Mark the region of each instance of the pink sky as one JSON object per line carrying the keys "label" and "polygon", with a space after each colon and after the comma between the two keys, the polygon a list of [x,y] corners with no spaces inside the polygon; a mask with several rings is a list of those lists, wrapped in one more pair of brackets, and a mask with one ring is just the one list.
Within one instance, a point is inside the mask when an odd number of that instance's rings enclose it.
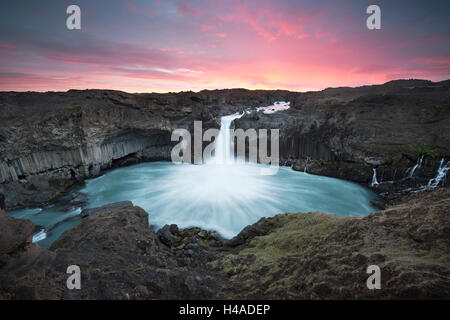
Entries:
{"label": "pink sky", "polygon": [[82,30],[68,31],[65,26],[65,9],[69,3],[43,0],[39,5],[32,1],[4,1],[0,5],[1,30],[0,43],[0,91],[54,91],[91,88],[114,89],[132,92],[160,92],[228,88],[308,90],[319,90],[327,87],[375,84],[402,78],[419,78],[437,81],[450,78],[450,30],[447,16],[449,1],[398,1],[378,1],[382,11],[382,30],[367,30],[365,22],[367,15],[364,11],[370,3],[346,1],[236,1],[161,1],[119,0],[106,2],[78,1],[82,11]]}

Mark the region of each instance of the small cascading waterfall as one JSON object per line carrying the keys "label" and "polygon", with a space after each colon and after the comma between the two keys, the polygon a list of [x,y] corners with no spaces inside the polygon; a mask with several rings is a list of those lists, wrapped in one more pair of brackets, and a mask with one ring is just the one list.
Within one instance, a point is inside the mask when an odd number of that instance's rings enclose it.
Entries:
{"label": "small cascading waterfall", "polygon": [[409,179],[413,177],[416,170],[420,168],[421,168],[424,156],[425,155],[421,155],[418,159],[416,163],[413,167],[408,168],[406,172],[405,173],[405,179]]}
{"label": "small cascading waterfall", "polygon": [[[432,189],[436,188],[443,183],[447,175],[447,173],[450,169],[450,161],[445,162],[445,158],[442,158],[438,167],[436,177],[432,178],[428,181],[427,185],[423,185],[415,189],[411,188],[405,189],[413,192],[418,192]],[[422,166],[424,155],[423,155],[418,158],[417,162],[414,166],[407,169],[403,178],[399,180],[395,181],[395,175],[397,171],[395,169],[393,180],[382,182],[385,183],[389,183],[391,184],[413,178],[415,173],[417,169],[421,168]],[[377,175],[376,168],[373,168],[373,173],[372,180],[370,186],[372,187],[376,186],[380,184],[377,179]]]}
{"label": "small cascading waterfall", "polygon": [[380,184],[379,183],[377,180],[377,175],[376,168],[373,168],[373,176],[372,178],[371,187],[373,187]]}
{"label": "small cascading waterfall", "polygon": [[448,171],[450,168],[450,161],[448,161],[444,166],[444,158],[442,158],[440,162],[439,168],[438,168],[436,177],[429,180],[428,185],[424,188],[428,189],[432,189],[438,187],[440,183],[441,184],[446,176]]}
{"label": "small cascading waterfall", "polygon": [[33,243],[41,241],[45,239],[46,239],[47,235],[47,231],[46,233],[45,229],[41,229],[38,233],[34,234],[32,240]]}
{"label": "small cascading waterfall", "polygon": [[231,137],[230,128],[232,122],[236,119],[240,118],[245,114],[234,113],[236,114],[221,117],[221,124],[219,133],[215,147],[215,154],[214,159],[216,164],[232,164],[235,162],[234,157],[234,145],[233,141]]}
{"label": "small cascading waterfall", "polygon": [[[372,180],[371,186],[382,184],[393,184],[397,182],[401,182],[413,178],[415,173],[417,169],[421,168],[423,163],[424,155],[421,155],[417,160],[416,164],[413,166],[408,168],[405,172],[405,173],[404,177],[396,181],[395,178],[397,173],[397,169],[394,170],[393,176],[392,180],[380,182],[377,181],[376,173],[376,169],[372,169],[374,170],[374,174]],[[381,176],[381,180],[383,180],[383,176],[384,170]]]}

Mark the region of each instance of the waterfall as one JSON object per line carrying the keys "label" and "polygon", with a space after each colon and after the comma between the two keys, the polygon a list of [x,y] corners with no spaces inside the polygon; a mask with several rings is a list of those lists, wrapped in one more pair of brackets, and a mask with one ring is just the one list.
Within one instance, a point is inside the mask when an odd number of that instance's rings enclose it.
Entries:
{"label": "waterfall", "polygon": [[39,232],[33,235],[32,242],[35,243],[43,240],[47,238],[47,234],[45,230],[46,229],[41,229]]}
{"label": "waterfall", "polygon": [[231,115],[221,117],[221,124],[219,134],[217,138],[217,141],[215,145],[215,160],[217,164],[230,164],[234,163],[234,144],[231,136],[230,127],[232,122],[236,119],[241,118],[244,114],[235,113]]}
{"label": "waterfall", "polygon": [[408,168],[405,174],[406,176],[406,178],[412,178],[416,170],[416,169],[421,168],[424,155],[423,155],[419,157],[416,164],[411,168]]}
{"label": "waterfall", "polygon": [[450,161],[446,161],[448,162],[444,165],[444,158],[442,158],[437,172],[437,176],[434,178],[430,179],[427,186],[426,185],[426,189],[431,188],[436,188],[443,180],[446,177],[447,173],[447,172],[450,168]]}
{"label": "waterfall", "polygon": [[377,180],[376,173],[376,168],[373,168],[373,175],[372,179],[371,186],[372,187],[376,185],[380,185],[379,184]]}

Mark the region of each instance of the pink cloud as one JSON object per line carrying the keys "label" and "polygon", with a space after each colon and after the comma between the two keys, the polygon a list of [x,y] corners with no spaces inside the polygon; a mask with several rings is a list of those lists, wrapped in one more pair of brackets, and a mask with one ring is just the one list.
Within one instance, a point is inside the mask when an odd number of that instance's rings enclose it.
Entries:
{"label": "pink cloud", "polygon": [[415,62],[419,62],[427,64],[449,64],[450,66],[450,56],[429,56],[427,57],[423,57],[414,59]]}
{"label": "pink cloud", "polygon": [[330,35],[330,33],[328,32],[326,32],[322,30],[317,30],[315,33],[316,38],[320,39],[326,37]]}
{"label": "pink cloud", "polygon": [[201,24],[201,30],[204,32],[214,29],[214,26],[209,25],[205,24]]}
{"label": "pink cloud", "polygon": [[[129,15],[144,26],[140,33],[137,25],[122,24],[117,33],[100,32],[93,27],[75,44],[59,39],[33,37],[33,41],[14,42],[7,37],[0,44],[2,69],[0,73],[0,90],[64,90],[72,88],[109,88],[134,92],[192,90],[240,87],[270,89],[310,90],[321,89],[329,86],[356,85],[385,82],[399,77],[420,77],[438,80],[450,76],[450,58],[445,51],[433,48],[433,44],[448,41],[447,35],[416,36],[409,30],[405,31],[400,28],[388,33],[364,33],[357,26],[361,25],[360,17],[347,16],[336,18],[331,10],[324,5],[320,10],[302,9],[291,3],[266,0],[248,1],[226,0],[214,2],[207,0],[202,2],[177,0],[176,9],[178,16],[173,16],[173,3],[159,2],[157,13],[153,8],[143,8],[138,1],[124,0]],[[154,18],[145,19],[144,14]],[[121,15],[126,10],[122,6]]]}

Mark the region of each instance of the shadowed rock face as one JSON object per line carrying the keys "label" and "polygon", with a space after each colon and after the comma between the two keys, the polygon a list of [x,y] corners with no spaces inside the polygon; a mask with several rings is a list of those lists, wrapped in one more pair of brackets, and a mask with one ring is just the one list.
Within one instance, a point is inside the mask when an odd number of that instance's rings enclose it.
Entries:
{"label": "shadowed rock face", "polygon": [[[202,120],[204,129],[218,126],[216,119],[220,116],[251,108],[270,105],[275,101],[290,101],[291,109],[273,114],[251,113],[236,121],[236,127],[245,129],[250,128],[280,128],[280,153],[282,163],[311,173],[336,177],[367,184],[372,180],[372,168],[377,168],[380,179],[384,181],[403,177],[407,169],[414,165],[419,155],[424,154],[424,165],[417,171],[414,179],[401,184],[399,189],[422,184],[435,175],[441,156],[450,156],[450,81],[435,83],[423,80],[391,81],[383,85],[354,88],[337,88],[305,93],[237,89],[159,94],[130,94],[118,91],[96,90],[38,93],[0,92],[0,192],[5,195],[7,208],[36,205],[53,198],[85,178],[99,175],[103,169],[145,161],[170,159],[170,152],[174,142],[169,141],[174,128],[185,128],[193,131],[193,120]],[[384,185],[389,190],[396,188],[391,185]]]}
{"label": "shadowed rock face", "polygon": [[[335,216],[316,212],[312,213],[280,214],[272,218],[264,218],[243,230],[238,236],[228,241],[220,238],[216,233],[194,228],[179,230],[176,225],[167,225],[156,233],[148,225],[148,214],[139,207],[123,203],[95,216],[90,216],[74,228],[65,232],[48,250],[30,243],[33,227],[29,221],[12,219],[0,211],[0,224],[12,232],[0,234],[0,299],[212,299],[216,298],[289,299],[415,299],[448,298],[450,294],[450,220],[448,213],[450,206],[450,189],[443,189],[411,195],[398,205],[363,218]],[[81,290],[66,289],[67,267],[75,264],[81,268]],[[381,290],[367,290],[367,266],[377,264],[381,270]]]}
{"label": "shadowed rock face", "polygon": [[[267,115],[262,113],[247,115],[236,121],[236,127],[245,129],[252,128],[280,128],[280,155],[282,163],[292,165],[295,170],[306,170],[310,173],[335,177],[367,184],[371,182],[373,173],[372,169],[376,167],[378,181],[399,180],[404,177],[408,169],[415,165],[420,155],[424,155],[423,164],[415,173],[414,178],[399,183],[398,190],[426,184],[430,178],[435,176],[441,157],[450,157],[450,81],[437,83],[411,80],[412,81],[394,81],[378,86],[368,86],[356,88],[338,88],[296,95],[290,110]],[[383,185],[383,191],[395,189],[397,185]]]}
{"label": "shadowed rock face", "polygon": [[[168,299],[212,299],[225,277],[207,267],[207,262],[212,259],[222,244],[219,235],[194,228],[180,230],[172,227],[169,233],[173,243],[168,244],[160,234],[156,234],[148,224],[148,214],[142,209],[131,204],[122,203],[108,208],[99,208],[96,216],[89,216],[69,232],[65,232],[48,250],[31,243],[33,226],[30,221],[13,219],[0,212],[0,223],[11,232],[1,235],[0,260],[0,299]],[[67,275],[66,270],[69,265],[79,265],[82,275],[82,290],[68,290],[66,286]]]}
{"label": "shadowed rock face", "polygon": [[5,198],[3,194],[0,194],[0,210],[5,208]]}
{"label": "shadowed rock face", "polygon": [[34,226],[30,220],[19,220],[10,217],[0,208],[0,226],[1,226],[0,239],[0,299],[11,299],[18,296],[22,299],[47,299],[59,297],[59,292],[51,279],[45,279],[46,272],[48,271],[55,256],[53,252],[32,243],[32,239],[34,231]]}

